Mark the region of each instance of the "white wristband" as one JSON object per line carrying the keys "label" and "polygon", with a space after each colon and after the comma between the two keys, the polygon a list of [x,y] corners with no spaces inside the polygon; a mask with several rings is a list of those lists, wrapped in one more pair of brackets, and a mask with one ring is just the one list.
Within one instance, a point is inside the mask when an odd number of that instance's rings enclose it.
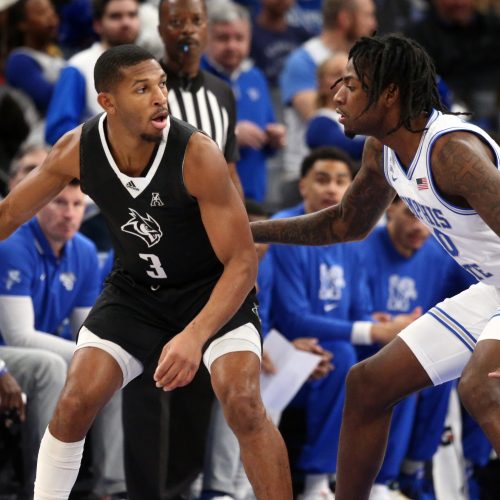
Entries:
{"label": "white wristband", "polygon": [[352,344],[357,345],[370,345],[373,343],[371,335],[371,330],[373,323],[368,321],[357,321],[353,323],[351,334],[351,340]]}

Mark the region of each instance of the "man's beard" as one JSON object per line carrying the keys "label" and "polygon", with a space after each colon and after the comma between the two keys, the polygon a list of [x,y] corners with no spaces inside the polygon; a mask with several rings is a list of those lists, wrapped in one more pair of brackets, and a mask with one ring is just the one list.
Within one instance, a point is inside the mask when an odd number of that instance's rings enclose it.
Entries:
{"label": "man's beard", "polygon": [[154,135],[143,133],[140,136],[141,139],[147,142],[156,143],[154,144],[159,144],[164,140],[163,135]]}

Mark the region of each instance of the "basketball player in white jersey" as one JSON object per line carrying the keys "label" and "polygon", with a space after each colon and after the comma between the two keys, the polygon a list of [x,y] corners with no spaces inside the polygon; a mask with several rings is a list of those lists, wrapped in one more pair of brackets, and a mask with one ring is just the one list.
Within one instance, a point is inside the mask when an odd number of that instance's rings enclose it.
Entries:
{"label": "basketball player in white jersey", "polygon": [[414,391],[461,377],[459,391],[464,404],[486,433],[496,451],[500,452],[500,283],[500,148],[485,132],[453,115],[444,114],[436,86],[436,75],[431,59],[417,43],[398,35],[389,36],[362,38],[350,51],[348,65],[335,90],[334,99],[347,135],[361,134],[371,136],[365,145],[361,169],[340,204],[313,214],[293,218],[253,223],[252,228],[255,241],[319,245],[362,239],[373,228],[397,192],[416,216],[430,227],[434,235],[451,256],[477,278],[478,282],[462,293],[437,305],[405,329],[389,344],[374,356],[354,366],[347,379],[347,391],[339,449],[336,500],[363,500],[368,498],[371,486],[383,459],[393,404]]}

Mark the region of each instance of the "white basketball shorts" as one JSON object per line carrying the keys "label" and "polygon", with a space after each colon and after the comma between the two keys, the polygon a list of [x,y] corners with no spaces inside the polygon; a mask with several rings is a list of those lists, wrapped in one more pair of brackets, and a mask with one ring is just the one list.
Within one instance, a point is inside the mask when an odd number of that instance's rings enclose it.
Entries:
{"label": "white basketball shorts", "polygon": [[473,351],[477,342],[486,339],[500,340],[500,290],[494,286],[481,283],[477,283],[459,294],[438,304],[421,317],[400,332],[399,336],[410,348],[429,376],[432,382],[436,385],[458,378],[461,374]]}

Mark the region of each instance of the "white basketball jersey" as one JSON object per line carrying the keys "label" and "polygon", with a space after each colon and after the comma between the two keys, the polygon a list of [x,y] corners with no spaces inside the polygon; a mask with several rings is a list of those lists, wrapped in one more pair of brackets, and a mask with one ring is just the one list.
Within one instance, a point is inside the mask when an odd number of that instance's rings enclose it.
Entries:
{"label": "white basketball jersey", "polygon": [[461,208],[450,203],[442,198],[436,187],[431,168],[431,153],[435,141],[444,134],[456,131],[465,131],[475,134],[491,147],[497,169],[500,164],[500,147],[481,129],[464,121],[455,115],[445,115],[440,112],[433,111],[427,123],[427,129],[423,134],[416,154],[408,168],[404,169],[393,149],[384,146],[384,170],[387,180],[414,214],[419,219],[429,227],[438,241],[444,248],[461,266],[483,282],[500,287],[500,238],[494,233],[474,210]]}

